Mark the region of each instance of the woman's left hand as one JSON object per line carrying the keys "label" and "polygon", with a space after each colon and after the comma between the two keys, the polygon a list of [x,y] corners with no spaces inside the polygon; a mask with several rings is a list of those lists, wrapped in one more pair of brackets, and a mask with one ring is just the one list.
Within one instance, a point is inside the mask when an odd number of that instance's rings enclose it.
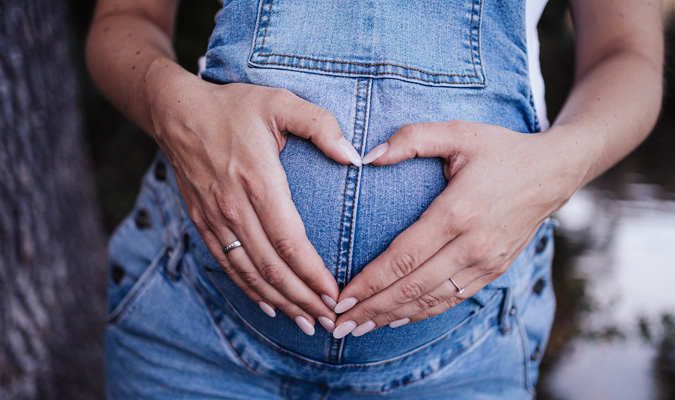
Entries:
{"label": "woman's left hand", "polygon": [[[580,185],[583,178],[580,166],[568,169],[575,157],[555,148],[552,133],[524,134],[496,126],[462,121],[410,123],[399,129],[386,143],[379,146],[364,158],[364,163],[381,153],[371,164],[377,166],[390,165],[415,157],[442,157],[448,185],[416,222],[398,236],[384,252],[362,270],[341,292],[336,312],[344,312],[337,320],[334,336],[338,338],[351,333],[357,336],[391,323],[393,327],[422,320],[440,314],[471,296],[506,272],[509,266],[530,241],[542,222],[561,207]],[[461,294],[450,278],[464,290]]]}

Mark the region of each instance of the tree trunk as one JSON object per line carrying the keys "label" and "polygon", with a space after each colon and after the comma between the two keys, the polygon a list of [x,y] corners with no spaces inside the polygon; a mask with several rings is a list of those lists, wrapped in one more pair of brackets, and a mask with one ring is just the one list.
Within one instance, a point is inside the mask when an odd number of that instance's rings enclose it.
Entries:
{"label": "tree trunk", "polygon": [[102,330],[105,317],[105,271],[104,242],[92,172],[84,152],[76,68],[72,55],[65,2],[57,0],[0,0],[0,399],[101,399],[102,375]]}

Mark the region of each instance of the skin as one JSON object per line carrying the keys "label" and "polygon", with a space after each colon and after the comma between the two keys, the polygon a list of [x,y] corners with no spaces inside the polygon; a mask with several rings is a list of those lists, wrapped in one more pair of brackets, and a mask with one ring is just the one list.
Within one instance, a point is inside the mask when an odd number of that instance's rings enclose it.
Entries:
{"label": "skin", "polygon": [[[362,334],[395,321],[414,322],[437,315],[469,297],[502,274],[531,239],[542,222],[566,203],[574,192],[629,153],[646,137],[657,117],[661,97],[663,50],[660,1],[629,0],[571,0],[577,37],[575,85],[561,113],[549,131],[530,136],[499,127],[462,121],[432,122],[404,125],[388,140],[379,159],[365,158],[376,166],[393,164],[414,157],[442,157],[449,185],[417,222],[405,231],[339,293],[335,281],[308,240],[290,194],[278,156],[288,132],[311,139],[327,156],[338,162],[360,164],[341,143],[342,135],[332,114],[284,90],[244,84],[215,85],[201,80],[176,64],[171,44],[178,0],[99,0],[87,43],[87,64],[97,86],[117,107],[155,139],[172,164],[180,190],[191,217],[209,249],[235,283],[255,302],[264,301],[292,318],[303,317],[312,327],[319,316],[330,331],[334,320],[338,326],[334,335]],[[340,317],[318,297],[321,293],[339,302]],[[239,238],[244,245],[224,255],[221,247]],[[450,276],[467,291],[460,296],[449,280]]]}
{"label": "skin", "polygon": [[[661,3],[657,1],[619,0],[571,0],[576,36],[576,66],[575,83],[561,113],[548,131],[534,135],[516,133],[500,127],[461,121],[416,123],[403,126],[388,140],[384,154],[373,161],[372,165],[390,165],[415,157],[441,157],[444,161],[448,186],[434,201],[419,220],[398,236],[385,251],[359,273],[341,292],[337,311],[341,311],[355,299],[359,302],[338,318],[334,335],[340,338],[356,326],[353,333],[359,335],[396,321],[395,325],[419,321],[439,314],[467,299],[503,274],[532,238],[541,223],[564,205],[574,192],[612,166],[636,147],[651,131],[657,118],[662,94],[663,44],[661,22]],[[466,291],[462,294],[449,280],[450,276]]]}

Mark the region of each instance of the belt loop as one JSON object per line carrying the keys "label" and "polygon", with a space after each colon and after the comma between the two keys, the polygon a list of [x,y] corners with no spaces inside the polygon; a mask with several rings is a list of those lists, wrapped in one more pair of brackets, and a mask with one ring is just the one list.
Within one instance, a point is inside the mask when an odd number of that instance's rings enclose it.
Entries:
{"label": "belt loop", "polygon": [[516,314],[516,309],[513,303],[513,298],[512,293],[510,287],[503,290],[505,292],[501,310],[499,318],[499,326],[502,336],[508,334],[511,330],[511,317]]}

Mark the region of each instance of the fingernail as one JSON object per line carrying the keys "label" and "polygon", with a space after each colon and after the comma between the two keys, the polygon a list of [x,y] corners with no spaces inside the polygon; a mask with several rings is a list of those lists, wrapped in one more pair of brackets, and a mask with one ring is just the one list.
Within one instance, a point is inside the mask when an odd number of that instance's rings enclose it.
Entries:
{"label": "fingernail", "polygon": [[362,165],[361,157],[352,144],[348,142],[345,138],[340,138],[340,145],[345,155],[349,160],[352,164],[360,168]]}
{"label": "fingernail", "polygon": [[313,325],[309,323],[309,322],[305,317],[301,316],[296,316],[294,319],[296,323],[300,328],[303,332],[309,336],[313,336],[315,332],[315,329]]}
{"label": "fingernail", "polygon": [[335,326],[334,322],[328,318],[323,316],[319,317],[318,318],[318,319],[320,323],[328,332],[333,333]]}
{"label": "fingernail", "polygon": [[275,317],[276,313],[274,309],[268,303],[261,301],[257,303],[262,311],[266,314],[271,317]]}
{"label": "fingernail", "polygon": [[357,299],[353,297],[349,297],[349,298],[343,300],[335,306],[334,312],[338,314],[343,313],[347,311],[353,307],[358,301]]}
{"label": "fingernail", "polygon": [[376,325],[374,321],[370,320],[369,320],[360,325],[353,330],[352,333],[353,336],[358,337],[363,335],[369,332],[374,329]]}
{"label": "fingernail", "polygon": [[335,329],[333,333],[333,337],[337,339],[340,339],[344,337],[350,333],[355,329],[357,325],[356,322],[350,320],[342,323],[338,326]]}
{"label": "fingernail", "polygon": [[377,146],[364,156],[362,160],[362,164],[368,164],[372,162],[380,157],[388,150],[389,146],[387,142],[386,142]]}
{"label": "fingernail", "polygon": [[389,325],[390,328],[396,328],[404,325],[410,322],[410,318],[404,318],[391,322]]}
{"label": "fingernail", "polygon": [[335,310],[336,305],[336,301],[331,298],[330,296],[323,294],[322,293],[321,297],[324,302],[331,310]]}

